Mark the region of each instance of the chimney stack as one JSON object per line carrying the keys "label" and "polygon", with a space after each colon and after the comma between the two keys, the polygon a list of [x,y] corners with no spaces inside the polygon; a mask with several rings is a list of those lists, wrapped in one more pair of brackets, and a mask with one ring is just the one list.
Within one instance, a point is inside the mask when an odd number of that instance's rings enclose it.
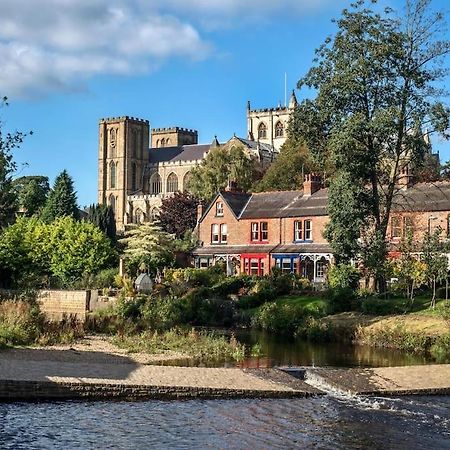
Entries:
{"label": "chimney stack", "polygon": [[203,204],[201,203],[199,203],[197,207],[197,222],[198,224],[203,215]]}
{"label": "chimney stack", "polygon": [[225,192],[232,192],[236,193],[237,192],[241,192],[241,188],[240,190],[237,183],[235,180],[229,180],[228,183],[227,187],[225,188]]}
{"label": "chimney stack", "polygon": [[309,174],[305,174],[303,186],[303,195],[304,197],[308,197],[310,196],[322,188],[322,180],[321,176],[315,173],[311,173]]}

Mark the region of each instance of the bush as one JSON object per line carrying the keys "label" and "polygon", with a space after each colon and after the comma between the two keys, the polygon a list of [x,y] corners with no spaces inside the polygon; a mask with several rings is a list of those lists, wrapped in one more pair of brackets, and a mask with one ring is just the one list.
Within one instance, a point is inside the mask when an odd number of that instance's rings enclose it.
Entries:
{"label": "bush", "polygon": [[337,287],[339,288],[330,289],[327,293],[328,302],[329,306],[329,312],[332,314],[343,312],[350,311],[357,309],[356,300],[356,296],[355,291],[349,288],[350,287],[345,288]]}
{"label": "bush", "polygon": [[358,269],[349,264],[339,264],[331,267],[328,273],[328,282],[331,289],[345,289],[356,290],[358,286],[359,282],[360,276]]}
{"label": "bush", "polygon": [[146,296],[140,295],[134,297],[120,297],[115,306],[115,313],[120,317],[124,319],[131,319],[135,320],[140,318],[142,314],[142,308],[145,303],[147,299]]}
{"label": "bush", "polygon": [[371,297],[366,298],[362,299],[361,304],[361,311],[366,314],[377,315],[384,315],[395,314],[403,312],[396,303],[391,300],[387,299],[382,299]]}
{"label": "bush", "polygon": [[437,338],[435,342],[430,349],[430,353],[435,360],[441,363],[446,363],[450,362],[450,334],[446,334]]}
{"label": "bush", "polygon": [[142,308],[142,319],[147,327],[153,330],[168,330],[185,322],[186,314],[182,299],[168,298],[156,298],[148,297],[146,302]]}
{"label": "bush", "polygon": [[222,297],[226,297],[233,294],[238,294],[241,289],[247,286],[247,280],[242,277],[227,277],[216,284],[210,289],[211,294],[217,296]]}

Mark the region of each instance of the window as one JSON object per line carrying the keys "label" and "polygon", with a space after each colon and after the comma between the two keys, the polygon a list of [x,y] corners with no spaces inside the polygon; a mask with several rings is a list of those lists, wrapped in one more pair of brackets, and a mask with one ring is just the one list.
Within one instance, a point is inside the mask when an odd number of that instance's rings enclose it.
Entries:
{"label": "window", "polygon": [[116,130],[114,129],[110,129],[109,133],[110,137],[109,142],[109,157],[111,158],[115,158],[116,156]]}
{"label": "window", "polygon": [[268,239],[268,222],[261,222],[260,225],[261,241],[267,241]]}
{"label": "window", "polygon": [[299,241],[303,240],[303,231],[302,227],[303,223],[302,221],[295,221],[294,224],[294,241]]}
{"label": "window", "polygon": [[170,140],[168,137],[166,141],[166,146],[170,146]]}
{"label": "window", "polygon": [[116,165],[113,160],[110,165],[110,187],[111,189],[115,189],[116,187]]}
{"label": "window", "polygon": [[166,142],[164,138],[162,138],[160,144],[161,147],[165,147],[166,146]]}
{"label": "window", "polygon": [[400,217],[396,216],[395,216],[391,218],[391,238],[395,239],[397,238],[401,238],[402,236],[402,229]]}
{"label": "window", "polygon": [[250,261],[250,274],[253,275],[258,275],[259,273],[259,261],[261,261],[257,258],[251,258]]}
{"label": "window", "polygon": [[413,223],[413,220],[411,216],[404,216],[403,219],[403,234],[406,238],[410,233],[412,236],[414,227]]}
{"label": "window", "polygon": [[254,242],[268,241],[268,222],[252,222],[251,225],[251,241]]}
{"label": "window", "polygon": [[221,202],[217,202],[216,205],[216,216],[219,217],[223,217],[224,213],[223,203]]}
{"label": "window", "polygon": [[137,188],[137,167],[135,163],[133,163],[132,166],[132,188],[131,186],[132,191],[135,191]]}
{"label": "window", "polygon": [[212,224],[211,227],[211,242],[212,244],[216,244],[220,243],[219,226],[218,224]]}
{"label": "window", "polygon": [[305,240],[312,240],[312,221],[310,220],[305,220],[304,223],[304,232]]}
{"label": "window", "polygon": [[184,192],[188,191],[190,184],[191,178],[191,174],[192,173],[188,172],[184,175],[183,182],[183,188]]}
{"label": "window", "polygon": [[168,193],[172,193],[178,191],[178,178],[176,174],[172,172],[168,177],[167,180],[167,191]]}
{"label": "window", "polygon": [[150,193],[154,195],[157,195],[161,193],[162,187],[162,183],[160,175],[158,173],[154,173],[151,178],[150,181]]}
{"label": "window", "polygon": [[275,137],[280,138],[278,137],[283,137],[284,133],[284,128],[282,122],[278,121],[275,127]]}
{"label": "window", "polygon": [[109,198],[109,203],[114,214],[115,214],[116,206],[115,196],[111,194]]}
{"label": "window", "polygon": [[261,122],[258,127],[258,138],[261,139],[266,139],[267,137],[267,126],[264,124],[266,123]]}
{"label": "window", "polygon": [[282,258],[281,263],[281,268],[282,272],[289,273],[291,272],[291,261],[293,261],[289,258]]}
{"label": "window", "polygon": [[205,257],[201,258],[199,258],[198,263],[198,267],[202,269],[205,269],[211,266],[211,258]]}
{"label": "window", "polygon": [[221,224],[220,227],[220,242],[223,243],[227,243],[227,239],[228,235],[227,230],[227,224]]}
{"label": "window", "polygon": [[317,278],[324,278],[325,276],[326,263],[324,261],[320,260],[316,262],[316,274]]}
{"label": "window", "polygon": [[261,257],[253,255],[248,255],[247,257],[243,256],[243,264],[244,272],[249,275],[253,275],[262,276],[264,273],[264,259],[261,255]]}
{"label": "window", "polygon": [[251,241],[259,241],[259,223],[255,222],[253,223],[251,223]]}

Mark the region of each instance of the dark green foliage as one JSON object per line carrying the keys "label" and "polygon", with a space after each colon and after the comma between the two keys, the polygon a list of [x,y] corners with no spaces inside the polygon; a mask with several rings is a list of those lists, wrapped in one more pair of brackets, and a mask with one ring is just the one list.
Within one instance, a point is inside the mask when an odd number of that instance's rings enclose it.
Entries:
{"label": "dark green foliage", "polygon": [[384,299],[369,297],[361,300],[361,310],[364,314],[377,315],[381,315],[400,314],[405,312],[405,308],[400,305],[396,302],[390,299]]}
{"label": "dark green foliage", "polygon": [[116,227],[114,213],[113,209],[110,205],[102,204],[92,204],[88,209],[88,213],[87,220],[89,221],[98,227],[107,235],[111,242],[116,243]]}
{"label": "dark green foliage", "polygon": [[341,288],[340,287],[328,290],[329,312],[332,314],[340,313],[341,312],[352,311],[358,308],[357,302],[356,295],[354,290],[348,287]]}
{"label": "dark green foliage", "polygon": [[297,190],[302,188],[303,180],[304,173],[308,173],[313,168],[309,159],[309,154],[305,146],[296,142],[292,139],[288,139],[282,147],[279,155],[270,166],[261,180],[255,183],[254,191],[258,192],[267,191]]}
{"label": "dark green foliage", "polygon": [[348,288],[352,290],[356,290],[358,286],[359,282],[361,276],[357,268],[349,264],[340,264],[332,267],[328,274],[328,281],[330,288],[334,289],[339,288]]}
{"label": "dark green foliage", "polygon": [[28,217],[39,214],[46,203],[48,194],[50,190],[48,177],[44,176],[24,176],[14,180],[14,188],[17,194],[19,206],[25,216]]}
{"label": "dark green foliage", "polygon": [[196,197],[189,193],[185,192],[176,192],[173,196],[164,198],[162,202],[159,214],[159,222],[162,229],[170,234],[174,234],[177,239],[182,239],[186,233],[193,230],[197,222],[197,208],[199,201]]}
{"label": "dark green foliage", "polygon": [[76,192],[74,191],[73,180],[65,169],[56,178],[52,189],[50,193],[45,206],[42,212],[42,218],[45,222],[49,223],[59,217],[68,216],[79,220],[79,212],[77,204]]}

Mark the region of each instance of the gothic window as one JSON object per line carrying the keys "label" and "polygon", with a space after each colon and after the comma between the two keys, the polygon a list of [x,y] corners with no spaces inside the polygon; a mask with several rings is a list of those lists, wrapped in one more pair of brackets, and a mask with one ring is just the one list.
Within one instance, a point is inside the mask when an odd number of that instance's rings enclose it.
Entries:
{"label": "gothic window", "polygon": [[112,161],[110,165],[110,187],[111,189],[115,189],[116,187],[116,165],[114,161]]}
{"label": "gothic window", "polygon": [[154,173],[151,178],[150,181],[150,193],[154,195],[157,195],[161,193],[162,189],[162,182],[159,173]]}
{"label": "gothic window", "polygon": [[166,140],[163,138],[162,137],[160,144],[161,147],[165,147],[166,145]]}
{"label": "gothic window", "polygon": [[158,220],[159,215],[159,211],[157,207],[154,207],[151,211],[151,221],[154,221]]}
{"label": "gothic window", "polygon": [[275,136],[276,138],[283,137],[284,133],[284,127],[281,121],[278,121],[275,127]]}
{"label": "gothic window", "polygon": [[160,146],[160,142],[159,138],[156,142],[156,148],[159,148]]}
{"label": "gothic window", "polygon": [[169,193],[176,192],[178,189],[178,178],[176,174],[172,172],[168,177],[167,180],[167,192]]}
{"label": "gothic window", "polygon": [[112,193],[109,198],[109,203],[114,214],[115,214],[116,208],[116,204],[115,197]]}
{"label": "gothic window", "polygon": [[133,134],[132,151],[132,157],[136,158],[138,155],[138,130],[133,130]]}
{"label": "gothic window", "polygon": [[184,192],[188,191],[190,182],[191,180],[191,174],[192,173],[188,172],[184,175],[183,182],[183,190]]}
{"label": "gothic window", "polygon": [[109,157],[111,158],[115,158],[116,156],[116,130],[113,128],[109,130]]}
{"label": "gothic window", "polygon": [[133,163],[132,166],[132,188],[131,186],[132,191],[136,191],[137,189],[137,168],[136,163]]}
{"label": "gothic window", "polygon": [[168,137],[166,141],[166,146],[170,146],[170,140]]}
{"label": "gothic window", "polygon": [[263,122],[261,122],[258,127],[258,138],[261,139],[266,139],[267,137],[267,127],[265,123]]}
{"label": "gothic window", "polygon": [[133,222],[136,224],[140,224],[144,222],[145,222],[145,215],[143,211],[139,208],[138,207],[135,211],[133,219]]}

